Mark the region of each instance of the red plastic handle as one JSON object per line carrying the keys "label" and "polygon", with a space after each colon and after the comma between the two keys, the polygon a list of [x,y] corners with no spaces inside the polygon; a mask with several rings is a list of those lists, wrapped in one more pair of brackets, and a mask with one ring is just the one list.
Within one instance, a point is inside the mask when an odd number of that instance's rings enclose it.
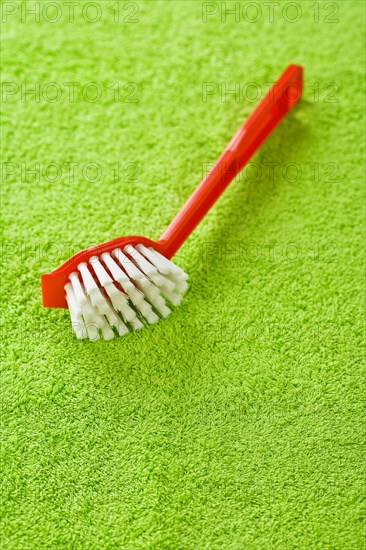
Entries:
{"label": "red plastic handle", "polygon": [[267,137],[292,107],[301,98],[303,83],[303,70],[301,66],[295,65],[289,65],[237,132],[217,161],[213,170],[201,182],[161,236],[158,242],[163,246],[165,255],[170,259],[191,233],[233,179],[244,166]]}

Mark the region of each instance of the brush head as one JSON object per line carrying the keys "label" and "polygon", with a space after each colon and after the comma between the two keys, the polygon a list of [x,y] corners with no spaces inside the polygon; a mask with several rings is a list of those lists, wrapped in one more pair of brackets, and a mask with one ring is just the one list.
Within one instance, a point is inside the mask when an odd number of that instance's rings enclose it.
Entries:
{"label": "brush head", "polygon": [[[171,307],[179,304],[188,286],[186,273],[152,246],[141,243],[127,244],[123,242],[120,246],[104,248],[97,254],[89,255],[97,250],[89,250],[88,254],[78,255],[68,267],[70,272],[65,276],[65,265],[42,278],[43,294],[47,302],[49,283],[55,284],[55,276],[58,280],[58,289],[62,280],[64,297],[70,313],[72,327],[78,339],[97,340],[101,337],[107,340],[141,328],[146,325],[156,323],[159,319],[167,317],[171,312]],[[56,295],[52,299],[56,304]],[[75,270],[70,271],[72,264]]]}

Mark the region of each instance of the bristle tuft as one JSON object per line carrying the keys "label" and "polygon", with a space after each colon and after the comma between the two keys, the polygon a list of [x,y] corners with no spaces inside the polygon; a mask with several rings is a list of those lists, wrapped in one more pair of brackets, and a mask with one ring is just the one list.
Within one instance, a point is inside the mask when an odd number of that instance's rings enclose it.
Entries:
{"label": "bristle tuft", "polygon": [[172,312],[168,304],[175,306],[180,303],[188,287],[188,276],[184,271],[151,247],[140,244],[134,246],[128,245],[121,249],[117,248],[110,253],[103,253],[101,257],[93,256],[89,261],[80,263],[77,271],[70,274],[69,281],[65,286],[66,298],[69,309],[73,331],[78,339],[87,339],[94,341],[99,339],[110,340],[117,336],[123,336],[132,331],[138,330],[147,324],[155,324],[161,318],[166,317]]}

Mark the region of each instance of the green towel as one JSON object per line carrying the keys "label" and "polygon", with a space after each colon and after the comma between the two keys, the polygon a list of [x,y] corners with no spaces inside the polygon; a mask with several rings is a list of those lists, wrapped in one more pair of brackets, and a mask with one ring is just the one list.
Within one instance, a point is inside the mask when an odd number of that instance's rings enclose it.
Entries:
{"label": "green towel", "polygon": [[[2,1],[2,95],[3,334],[2,420],[3,430],[2,547],[8,549],[60,548],[185,549],[361,549],[364,544],[363,532],[364,352],[364,245],[365,203],[363,158],[364,74],[362,37],[365,31],[364,3],[360,1],[302,2],[100,1],[69,2]],[[289,63],[302,64],[305,78],[303,99],[280,124],[173,259],[189,274],[190,288],[183,302],[165,321],[111,342],[79,342],[73,335],[67,310],[45,310],[41,305],[39,276],[54,269],[79,249],[122,235],[159,236],[252,109]]]}

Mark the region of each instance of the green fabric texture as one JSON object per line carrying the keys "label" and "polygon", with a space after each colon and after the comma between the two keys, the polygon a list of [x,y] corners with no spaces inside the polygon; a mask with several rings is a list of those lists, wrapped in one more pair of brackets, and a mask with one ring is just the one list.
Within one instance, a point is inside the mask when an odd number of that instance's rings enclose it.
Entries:
{"label": "green fabric texture", "polygon": [[[2,548],[227,548],[315,548],[358,549],[364,547],[363,389],[364,377],[364,275],[363,72],[364,5],[363,1],[253,3],[182,1],[79,2],[71,18],[64,2],[40,2],[40,16],[27,14],[35,2],[2,2],[2,173],[3,267],[2,484]],[[290,62],[305,66],[304,96],[226,191],[174,258],[189,275],[190,287],[182,304],[165,320],[123,338],[92,343],[74,338],[67,310],[42,309],[39,278],[82,248],[122,235],[159,236],[269,86]]]}

